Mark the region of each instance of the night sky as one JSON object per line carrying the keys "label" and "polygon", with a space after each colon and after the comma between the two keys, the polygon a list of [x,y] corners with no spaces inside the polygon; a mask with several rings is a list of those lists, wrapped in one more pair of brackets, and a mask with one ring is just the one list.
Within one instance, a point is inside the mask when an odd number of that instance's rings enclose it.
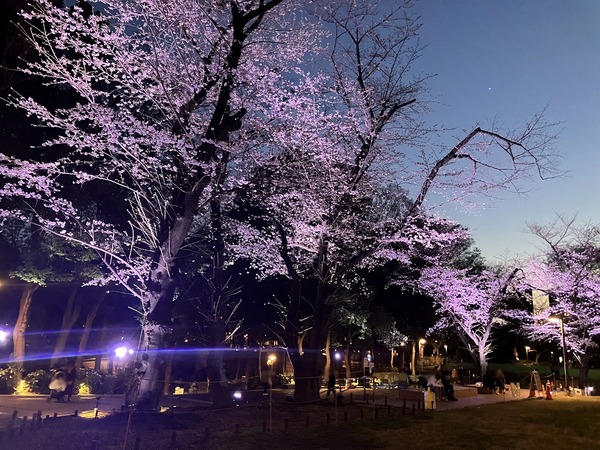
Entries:
{"label": "night sky", "polygon": [[444,136],[443,142],[451,146],[464,134],[462,130],[470,130],[478,123],[485,125],[495,120],[509,127],[517,126],[548,105],[547,117],[550,122],[562,122],[560,136],[556,147],[562,155],[561,169],[568,172],[565,178],[546,181],[532,180],[527,199],[503,193],[500,200],[483,199],[487,208],[468,214],[447,207],[447,213],[472,229],[478,246],[491,261],[508,251],[521,254],[535,251],[536,238],[526,233],[526,222],[549,223],[557,213],[578,214],[580,221],[600,222],[597,194],[600,190],[600,178],[597,172],[600,165],[600,58],[598,52],[600,41],[600,1],[582,0],[574,2],[552,0],[504,1],[478,0],[425,0],[417,3],[415,10],[422,18],[421,41],[428,46],[418,64],[419,70],[438,75],[428,82],[435,101],[434,111],[427,119],[429,123],[456,128]]}

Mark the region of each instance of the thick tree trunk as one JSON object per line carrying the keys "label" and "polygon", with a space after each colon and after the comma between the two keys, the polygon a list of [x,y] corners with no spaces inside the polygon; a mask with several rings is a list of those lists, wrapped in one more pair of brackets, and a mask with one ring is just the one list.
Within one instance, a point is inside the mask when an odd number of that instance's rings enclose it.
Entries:
{"label": "thick tree trunk", "polygon": [[40,286],[30,283],[26,283],[24,287],[20,300],[20,304],[18,316],[13,331],[13,357],[15,374],[13,379],[15,389],[17,387],[22,377],[26,346],[26,338],[25,336],[28,324],[29,313],[34,293]]}
{"label": "thick tree trunk", "polygon": [[69,293],[69,294],[63,317],[61,328],[55,346],[52,357],[51,364],[52,367],[56,367],[57,365],[64,356],[64,352],[70,332],[79,317],[81,309],[80,304],[76,301],[79,288],[79,285],[74,285]]}
{"label": "thick tree trunk", "polygon": [[[104,316],[102,323],[102,327],[98,343],[99,348],[103,349],[106,345],[108,334],[110,330],[110,316],[114,308],[114,302],[111,301],[105,309]],[[95,370],[100,372],[101,368],[102,358],[106,353],[105,349],[103,352],[96,356],[95,365]]]}
{"label": "thick tree trunk", "polygon": [[295,380],[294,399],[298,401],[316,401],[320,399],[321,376],[319,376],[322,365],[322,359],[320,350],[308,349],[304,349],[302,356],[295,350],[290,350],[290,358],[294,367],[294,376]]}
{"label": "thick tree trunk", "polygon": [[479,349],[474,356],[477,362],[475,367],[478,367],[480,373],[481,379],[482,381],[487,371],[488,363],[484,348],[479,348]]}
{"label": "thick tree trunk", "polygon": [[[349,388],[348,380],[352,378],[352,374],[350,361],[351,361],[350,357],[351,345],[350,341],[350,337],[349,336],[346,346],[344,354],[344,361],[346,369],[345,371],[346,375],[346,381],[347,379],[346,387]],[[350,335],[350,330],[348,334]]]}
{"label": "thick tree trunk", "polygon": [[326,339],[325,344],[325,365],[323,371],[323,379],[328,381],[331,373],[331,355],[330,351],[331,341],[331,330],[328,330]]}
{"label": "thick tree trunk", "polygon": [[106,295],[103,295],[94,303],[86,316],[86,319],[83,330],[80,340],[78,351],[78,355],[76,361],[76,367],[78,368],[82,367],[83,361],[89,340],[90,335],[93,328],[93,323],[97,315],[99,308],[106,297]]}
{"label": "thick tree trunk", "polygon": [[590,357],[584,354],[581,358],[579,370],[579,389],[583,389],[587,386],[588,382],[589,368]]}
{"label": "thick tree trunk", "polygon": [[161,360],[160,352],[165,346],[169,332],[163,327],[154,323],[147,323],[142,326],[145,351],[149,358],[146,370],[140,380],[139,391],[137,397],[136,408],[141,411],[154,411],[158,409],[162,392],[160,388]]}
{"label": "thick tree trunk", "polygon": [[173,362],[173,352],[169,352],[166,359],[165,366],[164,377],[164,381],[162,395],[166,396],[170,394],[171,375]]}
{"label": "thick tree trunk", "polygon": [[394,368],[393,362],[394,362],[394,348],[390,349],[390,367],[392,371]]}
{"label": "thick tree trunk", "polygon": [[207,358],[207,373],[210,389],[209,391],[214,405],[220,407],[231,406],[232,402],[229,392],[228,383],[223,362],[223,351],[221,350],[225,337],[225,326],[221,321],[213,323],[209,328],[209,331],[211,340]]}

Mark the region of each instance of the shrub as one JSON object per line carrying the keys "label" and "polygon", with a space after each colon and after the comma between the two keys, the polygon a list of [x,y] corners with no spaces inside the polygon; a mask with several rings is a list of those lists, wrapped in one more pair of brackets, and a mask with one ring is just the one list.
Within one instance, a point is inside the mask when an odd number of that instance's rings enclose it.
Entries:
{"label": "shrub", "polygon": [[[92,394],[105,394],[104,383],[103,376],[104,375],[93,369],[79,369],[77,375],[77,379],[75,383],[75,392],[81,395]],[[83,385],[88,388],[86,389],[80,390],[82,384]]]}
{"label": "shrub", "polygon": [[10,367],[6,367],[8,368],[0,369],[0,394],[11,394],[14,392],[13,383],[14,370]]}
{"label": "shrub", "polygon": [[43,369],[39,369],[34,371],[27,374],[24,379],[28,386],[31,393],[42,394],[48,394],[50,391],[48,387],[51,380],[51,373],[48,371]]}

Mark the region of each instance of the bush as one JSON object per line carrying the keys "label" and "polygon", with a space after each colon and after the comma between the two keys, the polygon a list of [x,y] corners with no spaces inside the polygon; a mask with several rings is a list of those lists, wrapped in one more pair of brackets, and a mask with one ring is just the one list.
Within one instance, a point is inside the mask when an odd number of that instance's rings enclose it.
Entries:
{"label": "bush", "polygon": [[[105,394],[104,385],[103,375],[97,371],[93,369],[79,369],[77,373],[77,379],[75,383],[75,393],[80,394]],[[89,392],[79,392],[80,388],[82,384],[89,388]]]}
{"label": "bush", "polygon": [[13,384],[14,370],[10,367],[6,367],[8,368],[0,369],[0,394],[12,394],[14,391]]}
{"label": "bush", "polygon": [[27,374],[24,379],[29,387],[29,392],[37,394],[49,394],[50,391],[48,387],[50,383],[51,379],[51,373],[48,371],[43,369],[39,369],[34,371]]}
{"label": "bush", "polygon": [[[101,373],[93,369],[79,369],[75,389],[77,393],[82,385],[84,385],[81,394],[92,394],[96,395],[107,394],[122,394],[126,392],[129,386],[129,378],[127,372],[120,372],[114,375]],[[86,393],[85,391],[89,389]]]}

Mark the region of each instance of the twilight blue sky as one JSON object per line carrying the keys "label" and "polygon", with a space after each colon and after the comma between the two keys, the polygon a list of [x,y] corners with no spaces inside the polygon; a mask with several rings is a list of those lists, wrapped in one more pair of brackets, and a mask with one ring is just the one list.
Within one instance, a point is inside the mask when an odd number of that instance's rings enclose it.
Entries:
{"label": "twilight blue sky", "polygon": [[428,122],[456,128],[444,142],[451,145],[463,130],[470,130],[478,123],[484,125],[495,119],[509,126],[517,126],[548,105],[548,120],[562,122],[560,138],[555,145],[562,155],[559,168],[568,172],[565,178],[532,182],[533,191],[526,197],[504,194],[500,200],[492,200],[486,208],[473,213],[466,214],[446,208],[447,214],[472,229],[477,245],[491,262],[507,253],[522,254],[535,252],[540,243],[526,232],[526,222],[549,223],[557,213],[577,214],[580,221],[600,222],[599,200],[600,184],[600,0],[422,0],[414,7],[423,24],[419,38],[427,46],[417,68],[436,75],[428,84],[435,99],[434,110],[427,118]]}

